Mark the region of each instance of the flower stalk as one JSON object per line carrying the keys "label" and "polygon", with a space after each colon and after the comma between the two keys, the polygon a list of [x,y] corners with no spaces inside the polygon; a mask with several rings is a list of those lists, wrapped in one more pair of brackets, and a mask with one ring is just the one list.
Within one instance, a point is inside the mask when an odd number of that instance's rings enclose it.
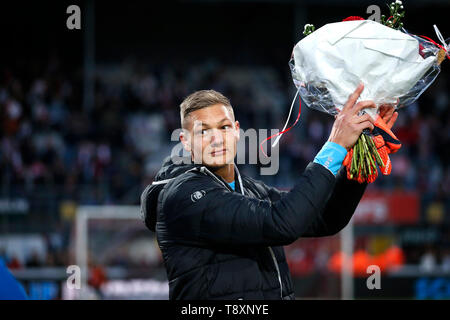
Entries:
{"label": "flower stalk", "polygon": [[384,168],[384,164],[372,138],[370,134],[362,133],[353,147],[351,151],[352,153],[352,157],[350,167],[350,178],[355,179],[359,181],[369,181],[373,180],[373,175],[375,175],[377,171],[377,164],[380,168]]}

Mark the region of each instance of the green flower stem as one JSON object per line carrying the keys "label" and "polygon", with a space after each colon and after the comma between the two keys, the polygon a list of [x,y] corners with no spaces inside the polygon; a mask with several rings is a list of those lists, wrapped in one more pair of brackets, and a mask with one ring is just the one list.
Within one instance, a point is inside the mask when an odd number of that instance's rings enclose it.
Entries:
{"label": "green flower stem", "polygon": [[369,160],[370,156],[371,155],[369,155],[365,157],[369,173],[368,175],[371,175],[372,173],[371,164]]}
{"label": "green flower stem", "polygon": [[374,162],[372,156],[373,158],[373,155],[369,155],[368,158],[370,165],[372,169],[372,172],[375,172],[376,170],[376,166]]}
{"label": "green flower stem", "polygon": [[369,149],[368,144],[366,139],[366,135],[364,134],[362,134],[362,138],[364,145],[365,150],[367,154],[369,153]]}
{"label": "green flower stem", "polygon": [[373,140],[373,138],[369,137],[368,138],[369,144],[372,150],[372,155],[373,153],[376,159],[377,164],[381,167],[385,166],[384,165],[384,164],[378,151]]}
{"label": "green flower stem", "polygon": [[377,165],[383,168],[384,164],[373,140],[372,136],[362,133],[353,147],[353,153],[350,166],[350,179],[356,179],[360,174],[363,179],[367,181],[368,177],[373,174],[377,171]]}
{"label": "green flower stem", "polygon": [[353,147],[353,152],[351,166],[350,171],[351,177],[352,179],[354,174],[355,175],[356,170],[357,156],[358,148],[356,143]]}
{"label": "green flower stem", "polygon": [[367,177],[369,172],[370,172],[370,168],[369,168],[367,160],[368,152],[368,148],[366,143],[365,136],[364,134],[361,134],[361,139],[363,154],[363,169],[364,167],[363,174],[364,172],[363,177]]}
{"label": "green flower stem", "polygon": [[363,166],[363,152],[362,141],[361,136],[358,140],[359,158],[358,164],[359,162],[358,169],[358,176],[361,171],[362,174],[364,169]]}
{"label": "green flower stem", "polygon": [[360,176],[367,181],[370,175],[375,174],[377,170],[377,166],[383,169],[384,164],[379,153],[372,136],[367,134],[362,133],[355,144],[352,149],[353,153],[350,165],[350,178],[355,179]]}
{"label": "green flower stem", "polygon": [[368,162],[369,168],[369,173],[372,174],[372,172],[376,170],[376,167],[374,162],[373,161],[372,157],[373,153],[373,149],[369,147],[371,146],[370,142],[374,142],[371,140],[373,139],[368,136],[363,135],[365,136],[363,138],[366,143],[366,150],[367,154],[366,158]]}

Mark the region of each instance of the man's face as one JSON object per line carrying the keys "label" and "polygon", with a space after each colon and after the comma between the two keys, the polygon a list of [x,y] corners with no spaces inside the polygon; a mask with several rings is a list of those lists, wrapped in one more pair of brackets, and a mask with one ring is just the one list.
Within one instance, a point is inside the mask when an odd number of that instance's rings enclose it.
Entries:
{"label": "man's face", "polygon": [[208,107],[191,112],[188,116],[186,130],[180,135],[180,139],[183,143],[183,145],[187,151],[191,152],[194,163],[202,164],[213,169],[217,169],[233,162],[236,154],[237,141],[239,140],[239,122],[234,120],[232,112],[225,106],[221,104],[216,104]]}

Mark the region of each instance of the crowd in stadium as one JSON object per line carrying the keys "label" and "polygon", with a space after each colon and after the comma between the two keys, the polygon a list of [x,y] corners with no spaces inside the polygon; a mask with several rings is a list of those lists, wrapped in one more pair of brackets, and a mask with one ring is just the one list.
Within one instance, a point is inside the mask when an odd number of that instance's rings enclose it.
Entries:
{"label": "crowd in stadium", "polygon": [[[179,127],[179,104],[185,96],[196,90],[210,88],[220,91],[230,98],[243,129],[281,128],[296,90],[291,82],[288,67],[281,71],[268,66],[226,66],[218,61],[207,61],[198,65],[186,66],[181,64],[153,65],[146,61],[130,59],[114,65],[98,65],[95,81],[95,97],[93,107],[83,106],[83,85],[78,72],[68,68],[68,62],[52,56],[45,65],[30,62],[2,67],[0,71],[0,107],[1,111],[0,160],[1,198],[22,197],[28,199],[33,216],[32,221],[42,221],[38,229],[37,224],[4,230],[7,234],[18,230],[43,232],[66,231],[61,212],[61,203],[72,201],[77,205],[88,204],[138,204],[140,194],[156,173],[164,157],[169,155],[176,142],[169,142],[173,131]],[[421,98],[419,102],[399,111],[399,118],[393,130],[402,143],[401,151],[391,156],[393,171],[390,177],[380,176],[371,188],[415,190],[421,194],[421,212],[425,214],[431,206],[445,212],[450,212],[450,101],[447,79],[442,76]],[[304,104],[299,124],[281,139],[279,172],[275,175],[257,177],[274,186],[285,188],[292,186],[296,176],[314,157],[328,137],[333,117],[308,109]],[[68,257],[60,254],[69,244],[68,237],[61,235],[57,246],[49,245],[50,258],[38,262],[34,256],[14,265],[66,265]],[[256,166],[244,165],[242,171],[254,177],[260,174]]]}

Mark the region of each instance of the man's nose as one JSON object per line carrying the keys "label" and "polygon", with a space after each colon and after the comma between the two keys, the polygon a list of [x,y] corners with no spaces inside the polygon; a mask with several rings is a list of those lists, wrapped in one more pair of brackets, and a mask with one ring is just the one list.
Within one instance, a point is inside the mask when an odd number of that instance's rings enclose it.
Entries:
{"label": "man's nose", "polygon": [[214,145],[219,145],[223,144],[224,141],[222,132],[220,130],[216,129],[215,128],[212,132],[211,139],[211,144]]}

